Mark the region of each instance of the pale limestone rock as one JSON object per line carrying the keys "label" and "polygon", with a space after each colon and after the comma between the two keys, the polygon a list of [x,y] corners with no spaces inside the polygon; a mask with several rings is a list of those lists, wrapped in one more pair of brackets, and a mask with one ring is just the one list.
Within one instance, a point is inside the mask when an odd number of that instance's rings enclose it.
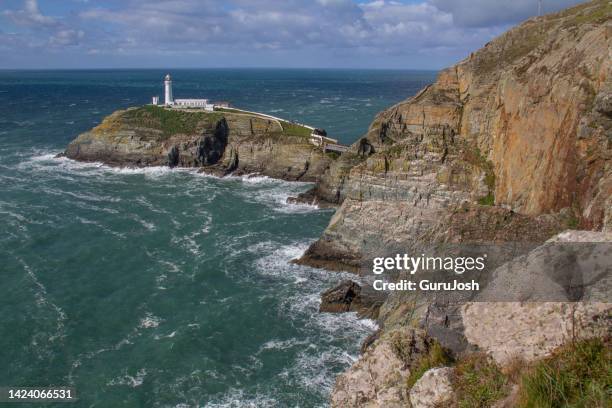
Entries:
{"label": "pale limestone rock", "polygon": [[[610,254],[612,234],[593,231],[567,231],[557,235],[528,254],[520,257],[497,269],[493,275],[493,280],[479,297],[494,300],[496,296],[490,293],[496,290],[501,292],[529,286],[532,298],[524,302],[503,302],[487,301],[466,303],[461,309],[465,338],[472,344],[487,352],[502,366],[516,358],[529,361],[546,356],[556,348],[574,339],[605,336],[611,333],[612,305],[610,301]],[[564,262],[554,259],[554,255],[565,256],[568,249],[554,253],[554,245],[568,245],[575,242],[575,254],[570,255],[576,259],[576,265],[587,262],[589,275],[571,277],[565,281],[551,279],[548,264],[563,268]],[[582,282],[581,299],[563,299],[562,295],[572,294],[565,285],[575,280]],[[533,301],[541,294],[558,296],[558,301]],[[549,250],[553,244],[553,257],[541,258],[541,254]],[[597,252],[589,243],[600,243],[595,248],[602,248]],[[595,266],[595,262],[602,263],[600,271]],[[583,244],[590,245],[583,248]]]}
{"label": "pale limestone rock", "polygon": [[531,361],[549,355],[553,350],[575,338],[599,337],[609,332],[609,322],[612,315],[612,304],[606,303],[531,302],[527,303],[515,302],[476,302],[466,304],[462,309],[462,316],[467,340],[489,354],[502,366],[516,359]]}
{"label": "pale limestone rock", "polygon": [[407,378],[410,374],[410,364],[427,352],[431,344],[422,331],[408,328],[404,328],[387,332],[372,345],[351,368],[338,377],[330,399],[333,408],[368,408],[405,407],[408,403],[406,384]]}
{"label": "pale limestone rock", "polygon": [[410,401],[413,408],[435,408],[450,402],[454,399],[454,391],[452,385],[453,368],[449,367],[443,367],[441,368],[434,368],[427,371],[423,375],[414,385],[410,391]]}

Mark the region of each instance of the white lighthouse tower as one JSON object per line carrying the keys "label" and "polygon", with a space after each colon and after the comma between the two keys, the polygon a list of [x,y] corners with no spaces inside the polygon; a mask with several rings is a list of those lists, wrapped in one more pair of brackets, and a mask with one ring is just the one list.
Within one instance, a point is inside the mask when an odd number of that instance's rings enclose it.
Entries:
{"label": "white lighthouse tower", "polygon": [[172,91],[172,82],[170,74],[167,74],[164,79],[164,86],[165,94],[164,92],[165,100],[166,101],[164,101],[166,105],[173,105],[174,103]]}

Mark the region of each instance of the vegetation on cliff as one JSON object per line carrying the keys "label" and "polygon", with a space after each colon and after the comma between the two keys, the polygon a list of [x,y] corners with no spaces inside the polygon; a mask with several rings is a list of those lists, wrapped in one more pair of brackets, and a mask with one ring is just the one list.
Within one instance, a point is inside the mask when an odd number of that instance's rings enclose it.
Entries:
{"label": "vegetation on cliff", "polygon": [[609,339],[596,338],[582,341],[572,342],[558,349],[550,356],[532,366],[525,369],[520,378],[519,382],[518,407],[604,407],[609,406],[612,396],[612,348]]}
{"label": "vegetation on cliff", "polygon": [[161,130],[164,139],[166,139],[175,134],[192,134],[202,129],[203,125],[215,123],[223,118],[223,114],[216,112],[208,112],[200,110],[187,110],[169,109],[152,105],[145,106],[126,110],[123,114],[122,118],[126,125],[134,127],[151,128]]}
{"label": "vegetation on cliff", "polygon": [[457,397],[457,404],[459,408],[486,408],[491,407],[493,403],[501,399],[507,395],[509,390],[507,378],[502,373],[500,369],[494,361],[489,357],[483,354],[476,353],[468,356],[460,360],[455,367],[454,374],[452,381]]}

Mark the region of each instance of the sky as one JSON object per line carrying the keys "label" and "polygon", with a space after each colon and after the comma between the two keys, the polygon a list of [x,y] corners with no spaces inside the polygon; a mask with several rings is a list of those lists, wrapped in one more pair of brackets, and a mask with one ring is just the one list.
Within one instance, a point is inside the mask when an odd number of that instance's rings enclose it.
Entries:
{"label": "sky", "polygon": [[[456,62],[515,24],[537,14],[539,0],[221,0],[0,0],[0,69],[113,68],[211,68],[230,67],[438,69]],[[542,0],[544,13],[552,12],[582,2],[577,0]]]}

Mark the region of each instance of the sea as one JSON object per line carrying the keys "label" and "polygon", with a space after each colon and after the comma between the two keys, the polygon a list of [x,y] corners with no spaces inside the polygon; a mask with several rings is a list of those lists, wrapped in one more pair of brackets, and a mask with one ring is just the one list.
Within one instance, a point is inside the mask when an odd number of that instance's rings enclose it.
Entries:
{"label": "sea", "polygon": [[[319,293],[350,275],[291,264],[323,232],[334,210],[285,203],[287,198],[308,189],[311,184],[280,181],[256,175],[216,178],[190,169],[146,168],[112,168],[99,163],[81,163],[57,156],[71,140],[115,110],[148,103],[153,95],[162,95],[163,70],[87,70],[79,71],[0,71],[0,387],[74,387],[78,400],[70,405],[57,403],[48,406],[97,407],[326,407],[336,376],[356,361],[361,341],[376,329],[376,322],[359,318],[354,314],[319,314]],[[229,101],[236,107],[262,112],[326,129],[329,135],[348,145],[364,134],[376,113],[412,95],[435,79],[434,71],[267,69],[215,69],[207,70],[171,70],[175,96]]]}

